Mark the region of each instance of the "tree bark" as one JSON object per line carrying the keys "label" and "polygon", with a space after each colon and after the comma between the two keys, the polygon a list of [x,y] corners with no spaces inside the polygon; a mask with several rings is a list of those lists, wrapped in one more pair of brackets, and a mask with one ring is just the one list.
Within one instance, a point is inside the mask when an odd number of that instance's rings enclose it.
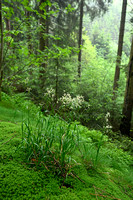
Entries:
{"label": "tree bark", "polygon": [[130,58],[128,68],[129,66],[127,81],[125,93],[124,103],[123,108],[123,113],[122,111],[123,116],[121,121],[120,130],[122,134],[130,136],[131,121],[132,117],[133,100],[133,37],[132,39],[132,43],[131,47]]}
{"label": "tree bark", "polygon": [[117,98],[116,97],[116,95],[115,94],[118,88],[118,83],[120,75],[120,70],[121,60],[123,45],[124,32],[125,26],[126,12],[127,4],[127,0],[123,0],[122,11],[121,15],[120,30],[119,35],[118,48],[117,53],[116,66],[114,79],[113,92],[113,99]]}
{"label": "tree bark", "polygon": [[[32,54],[32,48],[33,50],[32,45],[31,39],[32,37],[31,33],[32,35],[31,30],[31,23],[30,16],[31,12],[27,10],[25,12],[27,19],[27,29],[28,31],[27,36],[28,44],[29,54]],[[31,1],[32,0],[29,0],[29,5]]]}
{"label": "tree bark", "polygon": [[[40,20],[40,24],[41,28],[40,32],[39,45],[40,52],[41,51],[43,52],[48,46],[48,35],[49,29],[47,13],[46,16],[44,16],[44,10],[39,9],[40,11],[40,16],[41,14]],[[43,88],[45,84],[46,76],[45,78],[47,64],[46,60],[46,56],[45,59],[43,63],[41,65],[40,74],[40,78],[41,84],[40,82],[40,87]],[[41,0],[40,3],[40,7],[41,5],[41,4],[47,2],[47,0]],[[46,8],[46,12],[48,13],[49,9],[47,4]]]}
{"label": "tree bark", "polygon": [[81,75],[81,55],[82,57],[81,52],[82,38],[82,34],[83,20],[83,14],[84,0],[81,0],[80,11],[80,18],[79,33],[79,40],[78,45],[79,49],[78,60],[78,76],[80,79]]}
{"label": "tree bark", "polygon": [[59,68],[59,58],[57,58],[56,61],[56,80],[55,84],[56,82],[55,89],[55,103],[57,107],[58,96],[58,92],[59,82],[58,74]]}
{"label": "tree bark", "polygon": [[3,73],[3,29],[2,14],[2,0],[0,0],[0,24],[1,36],[0,41],[1,39],[0,53],[0,102],[2,98],[1,95],[2,97],[1,93],[2,91],[2,87]]}

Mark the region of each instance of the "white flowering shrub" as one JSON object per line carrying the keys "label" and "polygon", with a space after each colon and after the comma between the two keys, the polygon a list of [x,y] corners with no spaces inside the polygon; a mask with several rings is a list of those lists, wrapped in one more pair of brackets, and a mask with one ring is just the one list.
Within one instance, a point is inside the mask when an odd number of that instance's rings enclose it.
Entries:
{"label": "white flowering shrub", "polygon": [[46,97],[50,99],[52,102],[54,100],[55,94],[55,90],[52,88],[47,88],[45,94],[44,92],[44,97]]}
{"label": "white flowering shrub", "polygon": [[89,117],[86,118],[86,116],[88,116],[87,112],[88,112],[90,106],[88,102],[85,101],[83,96],[79,95],[75,96],[77,97],[73,97],[68,93],[64,93],[64,95],[63,96],[59,98],[59,112],[62,117],[66,120],[71,121],[75,121],[73,120],[79,121],[84,124],[85,120],[88,121]]}
{"label": "white flowering shrub", "polygon": [[50,114],[51,112],[51,114],[55,112],[54,110],[55,104],[55,90],[52,88],[46,88],[46,93],[45,91],[43,101],[41,107],[42,105],[42,110],[41,108],[42,111]]}
{"label": "white flowering shrub", "polygon": [[64,93],[60,98],[59,97],[57,102],[55,102],[55,90],[52,88],[47,88],[45,93],[44,94],[44,99],[43,106],[42,110],[46,113],[54,114],[57,113],[66,120],[69,121],[75,121],[73,120],[79,121],[83,124],[89,123],[88,122],[89,119],[88,112],[90,112],[90,107],[89,103],[85,101],[83,96],[79,95],[75,96],[77,97],[73,97],[68,93]]}
{"label": "white flowering shrub", "polygon": [[106,129],[106,133],[109,133],[112,129],[112,127],[110,123],[110,118],[111,116],[109,112],[107,112],[105,116],[105,127],[104,128]]}
{"label": "white flowering shrub", "polygon": [[73,110],[80,109],[85,102],[84,97],[79,95],[78,95],[75,97],[73,99],[69,93],[64,93],[64,94],[59,100],[61,103],[61,107],[64,108],[68,108],[69,110]]}

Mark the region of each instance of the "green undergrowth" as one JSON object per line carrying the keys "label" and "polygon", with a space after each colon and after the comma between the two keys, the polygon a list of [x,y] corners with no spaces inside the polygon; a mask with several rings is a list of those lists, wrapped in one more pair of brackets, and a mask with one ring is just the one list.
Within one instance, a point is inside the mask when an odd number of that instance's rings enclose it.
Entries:
{"label": "green undergrowth", "polygon": [[37,113],[39,113],[40,109],[40,108],[35,105],[34,104],[32,101],[27,100],[27,99],[23,93],[22,94],[18,94],[11,97],[4,93],[2,93],[2,101],[0,103],[0,120],[3,121],[7,121],[11,122],[16,123],[22,122],[23,120],[28,118],[32,118],[32,122],[36,117]]}
{"label": "green undergrowth", "polygon": [[74,122],[70,124],[60,120],[58,116],[50,117],[52,116],[44,117],[36,111],[36,116],[33,121],[29,116],[28,112],[24,113],[20,108],[19,114],[13,116],[9,114],[14,112],[13,104],[8,104],[7,101],[0,103],[0,199],[43,199],[50,200],[54,199],[61,200],[75,200],[82,199],[86,200],[101,199],[106,199],[133,200],[133,159],[129,152],[125,152],[120,148],[118,149],[114,143],[110,141],[106,135],[99,131],[94,130],[90,130]]}

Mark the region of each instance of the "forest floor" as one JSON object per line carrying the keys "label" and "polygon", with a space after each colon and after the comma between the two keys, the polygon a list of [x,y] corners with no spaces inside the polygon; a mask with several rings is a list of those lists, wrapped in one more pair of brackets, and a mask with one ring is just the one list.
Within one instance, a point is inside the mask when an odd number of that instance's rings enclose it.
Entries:
{"label": "forest floor", "polygon": [[[101,166],[93,167],[89,164],[87,165],[81,161],[81,164],[74,166],[73,170],[69,172],[67,177],[61,177],[49,170],[45,167],[38,169],[35,165],[33,166],[26,163],[23,158],[23,153],[19,148],[22,138],[22,126],[21,120],[20,113],[11,108],[4,103],[0,103],[0,200],[7,199],[16,200],[21,199],[25,200],[34,199],[40,199],[51,200],[55,199],[62,200],[84,200],[103,199],[110,200],[108,199],[119,200],[133,200],[133,171],[125,168],[124,171],[118,169],[120,168],[111,167],[105,164]],[[128,155],[125,153],[126,157]]]}

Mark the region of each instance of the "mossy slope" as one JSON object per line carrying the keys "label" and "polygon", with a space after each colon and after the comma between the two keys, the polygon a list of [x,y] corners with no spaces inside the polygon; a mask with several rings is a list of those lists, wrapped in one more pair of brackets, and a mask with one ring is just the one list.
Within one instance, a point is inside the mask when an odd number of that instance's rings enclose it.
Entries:
{"label": "mossy slope", "polygon": [[133,200],[133,185],[125,180],[122,173],[118,170],[112,169],[107,167],[94,169],[90,167],[87,168],[84,164],[75,166],[74,171],[76,175],[74,177],[68,176],[62,186],[62,179],[54,175],[45,169],[45,168],[38,170],[35,168],[28,165],[24,162],[22,153],[17,148],[21,141],[21,124],[17,124],[6,121],[0,121],[0,199],[10,199],[14,200],[21,199],[43,199],[50,200],[54,199],[61,200],[76,200],[83,199],[81,200],[106,199],[110,199]]}

